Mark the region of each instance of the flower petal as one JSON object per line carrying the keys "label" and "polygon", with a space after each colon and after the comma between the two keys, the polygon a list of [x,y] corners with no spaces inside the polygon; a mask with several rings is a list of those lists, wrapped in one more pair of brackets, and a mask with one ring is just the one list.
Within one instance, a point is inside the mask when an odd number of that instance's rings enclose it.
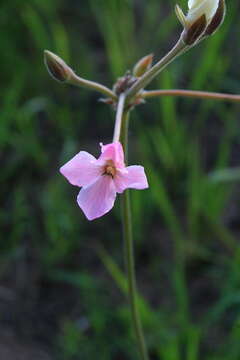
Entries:
{"label": "flower petal", "polygon": [[125,166],[124,161],[124,154],[122,146],[120,142],[115,142],[110,144],[104,145],[100,144],[102,153],[99,159],[100,161],[105,160],[103,161],[112,160],[114,163],[115,167],[119,168],[123,168]]}
{"label": "flower petal", "polygon": [[103,175],[98,178],[95,182],[88,186],[82,188],[77,198],[78,204],[84,213],[88,220],[92,220],[98,218],[102,216],[111,210],[114,204],[116,196],[116,189],[113,180],[111,176]]}
{"label": "flower petal", "polygon": [[189,0],[188,3],[188,8],[190,9],[197,6],[201,4],[203,0]]}
{"label": "flower petal", "polygon": [[130,166],[125,168],[124,171],[119,170],[114,180],[117,192],[122,193],[125,189],[129,188],[142,189],[148,188],[148,182],[145,173],[144,168],[141,166],[134,165],[136,166]]}
{"label": "flower petal", "polygon": [[205,14],[208,23],[210,21],[215,14],[218,8],[219,2],[219,0],[189,0],[189,11],[187,15],[187,20],[191,22],[195,21],[203,15]]}
{"label": "flower petal", "polygon": [[84,186],[88,185],[96,180],[101,174],[101,168],[94,156],[85,151],[81,151],[63,166],[60,169],[61,174],[66,177],[69,182],[73,185],[80,186]]}

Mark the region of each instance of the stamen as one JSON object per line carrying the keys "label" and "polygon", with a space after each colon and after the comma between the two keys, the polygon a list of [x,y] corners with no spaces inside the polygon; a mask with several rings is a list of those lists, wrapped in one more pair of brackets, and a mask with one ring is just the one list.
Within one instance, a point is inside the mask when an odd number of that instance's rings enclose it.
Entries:
{"label": "stamen", "polygon": [[106,165],[104,169],[103,175],[107,175],[112,177],[113,179],[116,174],[116,169],[112,161],[109,161]]}

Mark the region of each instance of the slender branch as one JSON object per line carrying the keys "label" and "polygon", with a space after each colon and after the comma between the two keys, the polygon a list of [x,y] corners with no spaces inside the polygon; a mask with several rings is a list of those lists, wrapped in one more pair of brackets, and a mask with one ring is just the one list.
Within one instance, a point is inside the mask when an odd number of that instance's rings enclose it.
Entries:
{"label": "slender branch", "polygon": [[119,141],[120,137],[122,124],[124,108],[125,104],[125,95],[126,94],[122,93],[119,98],[117,109],[115,125],[113,140],[113,142],[115,142]]}
{"label": "slender branch", "polygon": [[109,97],[115,101],[117,100],[117,97],[112,90],[111,90],[105,86],[96,82],[90,81],[82,78],[73,73],[71,77],[68,81],[69,84],[77,86],[82,87],[99,92],[108,97]]}
{"label": "slender branch", "polygon": [[[141,360],[147,360],[149,359],[144,337],[142,326],[139,314],[137,304],[137,293],[136,278],[135,267],[134,254],[133,239],[132,222],[130,200],[130,195],[129,190],[125,190],[121,197],[122,213],[122,220],[123,230],[125,249],[125,261],[127,273],[128,283],[129,298],[131,309],[131,314],[135,332],[138,347],[141,358]],[[121,142],[123,146],[125,155],[125,161],[127,164],[128,158],[128,131],[129,115],[129,111],[123,111],[122,125],[121,138]]]}
{"label": "slender branch", "polygon": [[180,38],[176,44],[170,51],[170,52],[152,67],[140,78],[133,85],[128,91],[126,99],[126,101],[128,104],[137,93],[148,85],[160,72],[178,56],[184,51],[191,47],[186,45],[183,41],[181,37]]}
{"label": "slender branch", "polygon": [[200,91],[186,90],[179,89],[175,89],[173,90],[162,90],[144,91],[142,94],[142,98],[146,99],[148,98],[162,96],[174,96],[185,97],[200,98],[204,99],[223,100],[236,102],[240,102],[240,95],[230,94],[211,92]]}

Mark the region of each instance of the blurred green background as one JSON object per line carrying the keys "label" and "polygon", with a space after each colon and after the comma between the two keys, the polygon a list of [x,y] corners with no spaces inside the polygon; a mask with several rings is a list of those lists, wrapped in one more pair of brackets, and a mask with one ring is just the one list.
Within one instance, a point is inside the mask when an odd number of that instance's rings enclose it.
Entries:
{"label": "blurred green background", "polygon": [[[144,55],[154,52],[156,60],[164,55],[175,43],[182,29],[174,14],[175,1],[153,0],[51,0],[2,0],[0,16],[1,71],[0,152],[1,161],[0,258],[0,358],[6,360],[50,359],[69,360],[132,360],[137,358],[126,295],[126,281],[123,270],[120,210],[118,201],[112,213],[96,221],[88,223],[75,202],[78,189],[69,185],[59,173],[58,168],[82,149],[97,155],[99,151],[98,142],[111,142],[114,123],[114,111],[98,101],[99,95],[88,91],[59,84],[50,78],[43,64],[43,50],[48,49],[58,54],[81,76],[104,83],[109,87]],[[132,191],[137,270],[139,287],[139,303],[148,345],[152,360],[240,360],[240,248],[239,240],[240,222],[239,207],[240,154],[239,105],[222,102],[164,97],[150,100],[132,113],[130,128],[130,163],[144,165],[151,188],[146,191]],[[215,35],[174,62],[149,88],[178,88],[239,93],[240,48],[239,43],[239,4],[237,0],[227,1],[228,9],[224,25]],[[186,9],[186,0],[178,3]]]}

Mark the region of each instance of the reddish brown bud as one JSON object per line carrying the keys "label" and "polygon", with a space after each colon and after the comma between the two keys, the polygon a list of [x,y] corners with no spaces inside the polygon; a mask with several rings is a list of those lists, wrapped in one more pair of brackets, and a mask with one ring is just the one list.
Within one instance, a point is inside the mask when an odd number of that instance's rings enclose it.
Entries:
{"label": "reddish brown bud", "polygon": [[153,57],[153,53],[142,58],[138,61],[134,67],[133,72],[134,77],[140,77],[148,70],[152,67]]}
{"label": "reddish brown bud", "polygon": [[221,25],[224,19],[226,11],[226,7],[225,0],[219,0],[219,3],[218,8],[216,12],[208,26],[204,34],[206,36],[212,35]]}
{"label": "reddish brown bud", "polygon": [[206,28],[207,24],[206,17],[207,16],[203,15],[197,19],[189,28],[185,28],[183,32],[182,38],[185,43],[185,44],[190,45],[194,44],[201,36]]}
{"label": "reddish brown bud", "polygon": [[44,54],[44,62],[49,73],[54,79],[60,82],[66,82],[72,78],[73,72],[71,68],[58,56],[51,52],[45,49]]}

